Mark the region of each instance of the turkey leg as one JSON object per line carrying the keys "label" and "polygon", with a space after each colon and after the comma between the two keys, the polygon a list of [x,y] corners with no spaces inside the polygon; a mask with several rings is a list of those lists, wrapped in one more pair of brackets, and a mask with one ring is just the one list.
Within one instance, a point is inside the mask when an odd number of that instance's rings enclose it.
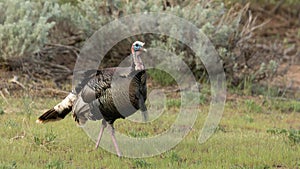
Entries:
{"label": "turkey leg", "polygon": [[121,153],[118,146],[115,136],[115,131],[113,125],[114,124],[109,124],[111,132],[111,136],[114,146],[116,150],[116,152],[119,157],[121,157]]}
{"label": "turkey leg", "polygon": [[104,129],[107,127],[107,123],[103,118],[102,123],[98,137],[95,148],[96,150],[98,148],[101,138],[103,134]]}

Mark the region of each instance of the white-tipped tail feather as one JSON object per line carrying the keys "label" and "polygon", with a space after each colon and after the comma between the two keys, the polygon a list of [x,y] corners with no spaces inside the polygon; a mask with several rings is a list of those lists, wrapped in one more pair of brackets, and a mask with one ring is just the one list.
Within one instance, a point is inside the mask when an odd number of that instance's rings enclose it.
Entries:
{"label": "white-tipped tail feather", "polygon": [[74,94],[72,93],[68,93],[70,94],[61,102],[54,107],[54,110],[58,112],[61,112],[65,109],[73,106],[73,104],[77,98],[78,97]]}
{"label": "white-tipped tail feather", "polygon": [[74,103],[77,98],[76,94],[70,93],[64,100],[55,106],[54,107],[43,114],[36,120],[36,123],[43,123],[51,121],[55,121],[63,119],[66,115],[70,113],[72,109],[72,107]]}

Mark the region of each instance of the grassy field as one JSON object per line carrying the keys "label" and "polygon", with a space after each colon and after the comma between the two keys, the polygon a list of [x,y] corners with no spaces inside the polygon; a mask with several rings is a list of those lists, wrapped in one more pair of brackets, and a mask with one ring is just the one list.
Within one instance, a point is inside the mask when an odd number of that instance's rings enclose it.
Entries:
{"label": "grassy field", "polygon": [[[275,99],[242,97],[235,99],[229,99],[226,104],[222,119],[216,132],[206,143],[199,144],[197,140],[208,110],[208,103],[204,103],[195,111],[199,112],[198,118],[192,130],[184,140],[174,148],[165,153],[153,157],[136,159],[126,158],[120,158],[102,149],[94,150],[94,143],[74,121],[70,116],[59,122],[40,125],[35,123],[36,118],[46,109],[56,104],[60,99],[55,99],[23,97],[24,98],[8,98],[8,103],[0,99],[0,169],[22,168],[26,169],[45,168],[120,168],[234,168],[300,168],[300,103],[295,101],[284,101]],[[116,130],[135,137],[139,136],[139,132],[149,133],[149,135],[164,131],[176,116],[176,111],[178,107],[178,100],[169,102],[165,112],[168,116],[163,116],[159,119],[165,123],[156,122],[141,129],[140,125],[135,125],[125,120],[117,120],[115,124]],[[153,130],[154,126],[160,130]]]}

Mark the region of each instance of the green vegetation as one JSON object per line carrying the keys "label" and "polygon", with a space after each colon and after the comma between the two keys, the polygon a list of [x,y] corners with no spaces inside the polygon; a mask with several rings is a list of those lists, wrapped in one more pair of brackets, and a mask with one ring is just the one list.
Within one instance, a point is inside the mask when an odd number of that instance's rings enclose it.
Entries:
{"label": "green vegetation", "polygon": [[[59,122],[40,125],[35,123],[36,118],[47,109],[58,103],[61,98],[31,96],[29,92],[20,94],[17,84],[10,84],[5,77],[0,79],[0,153],[0,169],[35,169],[42,168],[53,169],[72,168],[76,169],[93,168],[196,168],[231,168],[236,169],[265,168],[300,168],[300,110],[299,93],[288,91],[288,87],[281,89],[270,83],[278,73],[280,61],[289,62],[297,60],[297,43],[300,32],[296,22],[288,22],[287,19],[299,14],[299,0],[286,0],[281,7],[276,5],[281,2],[276,0],[260,0],[252,1],[263,6],[272,5],[270,9],[277,9],[289,5],[291,9],[277,12],[276,17],[271,17],[272,11],[264,12],[265,8],[249,10],[248,2],[235,0],[215,1],[208,0],[196,1],[150,1],[140,0],[128,1],[62,0],[48,1],[0,0],[0,68],[6,71],[12,69],[12,73],[7,75],[10,79],[28,58],[27,66],[32,60],[37,61],[44,59],[42,63],[50,63],[45,67],[36,65],[37,73],[31,72],[30,65],[21,69],[20,81],[26,85],[25,91],[43,89],[45,84],[41,79],[44,74],[40,74],[39,69],[43,69],[51,74],[49,66],[57,64],[51,62],[56,51],[61,59],[59,51],[64,54],[73,52],[63,50],[67,48],[76,51],[94,32],[109,22],[127,15],[143,12],[162,12],[176,15],[189,21],[198,27],[214,44],[224,67],[228,84],[227,100],[222,118],[213,136],[203,144],[198,144],[198,138],[208,114],[211,93],[206,70],[197,54],[209,58],[205,50],[196,53],[186,45],[171,36],[149,34],[133,36],[120,42],[109,51],[105,58],[103,66],[117,65],[121,59],[114,56],[128,56],[128,43],[138,39],[146,42],[148,48],[157,48],[175,54],[187,64],[201,86],[199,102],[200,106],[193,110],[198,113],[197,121],[188,135],[175,148],[154,157],[133,159],[127,158],[120,158],[100,148],[95,151],[94,143],[74,121],[71,116]],[[150,89],[161,87],[167,97],[161,116],[148,124],[139,124],[126,120],[117,120],[114,125],[117,131],[134,138],[144,138],[156,136],[168,130],[176,119],[182,105],[179,92],[168,92],[177,90],[178,86],[173,77],[163,71],[153,68],[148,71]],[[183,35],[174,26],[170,25],[170,35]],[[272,19],[269,25],[265,25],[264,15]],[[156,68],[169,68],[161,62]],[[265,26],[269,31],[255,32]],[[156,98],[152,103],[162,101]],[[291,25],[296,31],[288,29]],[[58,48],[46,48],[53,45]],[[281,16],[279,12],[288,13]],[[61,90],[69,90],[69,86]],[[50,80],[56,81],[56,77]],[[259,17],[254,16],[258,13]]]}
{"label": "green vegetation", "polygon": [[[265,5],[271,5],[269,4],[275,5],[281,2],[278,0],[253,0],[250,2],[254,4]],[[283,5],[299,5],[300,3],[298,0],[284,0],[283,3]],[[225,3],[229,5],[235,3],[239,2],[240,3],[247,3],[250,1],[240,0],[224,0]]]}
{"label": "green vegetation", "polygon": [[275,135],[282,135],[289,139],[290,142],[294,144],[299,144],[300,142],[300,130],[291,129],[287,130],[288,129],[281,129],[276,128],[272,129],[268,129],[267,132],[272,134]]}
{"label": "green vegetation", "polygon": [[36,52],[38,52],[47,41],[49,31],[55,24],[55,22],[50,22],[49,20],[53,15],[57,13],[57,6],[51,3],[45,2],[47,3],[25,1],[21,0],[11,0],[5,1],[1,0],[0,3],[0,43],[1,50],[0,51],[0,59],[5,59],[17,57],[22,57],[29,56]]}
{"label": "green vegetation", "polygon": [[[32,98],[31,103],[36,103],[34,107],[27,107],[28,98],[12,99],[8,98],[9,104],[0,99],[0,105],[7,113],[1,115],[0,132],[0,168],[100,168],[200,168],[272,168],[275,166],[281,166],[285,168],[295,168],[300,167],[299,159],[300,145],[300,134],[299,130],[300,116],[300,112],[288,108],[278,109],[277,100],[273,99],[266,100],[257,98],[252,99],[229,101],[227,102],[223,116],[218,128],[215,133],[208,141],[203,144],[199,144],[197,138],[205,120],[209,106],[205,103],[198,109],[199,113],[196,123],[192,130],[184,140],[173,149],[158,156],[140,159],[119,158],[115,155],[109,153],[102,149],[94,150],[94,142],[85,134],[81,128],[77,127],[71,116],[66,117],[63,121],[41,125],[35,123],[36,117],[46,108],[53,106],[57,100],[51,100],[43,98]],[[175,119],[178,112],[177,103],[176,99],[172,99],[165,102],[168,104],[167,109],[160,118],[149,125],[138,125],[126,120],[117,120],[115,126],[118,131],[133,137],[150,137],[166,130]],[[280,107],[289,107],[294,105],[295,101],[286,101],[281,103]],[[268,104],[262,107],[258,105],[262,104]],[[30,115],[25,111],[30,111]]]}
{"label": "green vegetation", "polygon": [[262,111],[262,107],[259,105],[253,100],[247,99],[244,104],[246,108],[246,112],[251,113],[261,113]]}
{"label": "green vegetation", "polygon": [[155,69],[150,69],[146,72],[148,73],[150,78],[155,82],[156,82],[160,85],[163,86],[167,86],[176,84],[176,82],[172,76],[171,76],[167,73],[161,70]]}
{"label": "green vegetation", "polygon": [[292,112],[296,112],[300,113],[300,102],[298,101],[288,101],[276,100],[272,100],[270,104],[276,109],[280,111],[280,112],[287,113]]}
{"label": "green vegetation", "polygon": [[[234,8],[230,9],[226,9],[224,3],[220,1],[211,2],[207,0],[196,3],[192,1],[188,3],[179,1],[174,1],[167,3],[160,1],[147,1],[146,4],[143,0],[131,1],[120,1],[116,2],[106,1],[84,0],[80,1],[72,0],[41,1],[5,0],[0,0],[0,32],[5,32],[5,34],[0,34],[0,60],[8,60],[16,58],[32,57],[42,51],[47,44],[66,43],[61,37],[67,37],[75,34],[81,37],[73,46],[81,47],[84,40],[90,37],[93,33],[106,24],[120,17],[141,12],[164,12],[176,15],[189,21],[199,28],[212,42],[223,61],[227,74],[227,78],[232,78],[241,82],[245,78],[251,77],[250,80],[255,80],[262,74],[269,74],[276,71],[277,67],[271,68],[267,66],[271,64],[276,65],[277,61],[265,60],[260,67],[254,66],[245,67],[244,63],[240,63],[241,60],[249,60],[252,56],[242,55],[233,51],[239,51],[243,52],[243,47],[249,44],[247,40],[252,39],[252,32],[260,27],[253,21],[249,20],[250,23],[242,24],[242,20],[248,18],[247,13],[248,7],[241,9]],[[205,51],[207,47],[202,47],[201,52],[196,53],[190,50],[186,45],[171,37],[147,34],[149,35],[139,35],[138,39],[145,39],[149,47],[160,48],[164,50],[178,55],[186,62],[198,80],[206,76],[205,69],[199,56],[204,56],[209,57]],[[164,84],[173,83],[173,80],[163,74],[159,76],[154,72],[151,74],[157,79],[165,79]],[[171,26],[170,33],[175,37],[183,31]],[[128,45],[124,39],[124,43],[118,43],[119,49],[128,50]],[[110,62],[119,63],[120,60],[113,58]],[[251,36],[244,33],[246,32],[251,33]],[[235,11],[231,12],[225,13],[228,11]],[[266,69],[262,69],[265,65]],[[185,36],[189,35],[181,34]]]}
{"label": "green vegetation", "polygon": [[4,114],[4,110],[0,107],[0,115],[3,115]]}

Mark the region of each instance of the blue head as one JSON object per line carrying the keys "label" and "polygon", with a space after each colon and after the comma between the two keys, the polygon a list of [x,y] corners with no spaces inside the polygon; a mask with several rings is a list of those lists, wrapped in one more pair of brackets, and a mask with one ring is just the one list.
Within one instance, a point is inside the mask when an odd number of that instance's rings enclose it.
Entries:
{"label": "blue head", "polygon": [[144,70],[145,68],[141,58],[141,55],[142,53],[148,51],[143,47],[145,43],[138,41],[137,41],[133,43],[131,48],[132,56],[132,61],[133,61],[132,65],[134,69],[134,70],[138,71],[139,70]]}
{"label": "blue head", "polygon": [[132,49],[131,47],[132,53],[134,53],[140,51],[145,51],[147,50],[143,48],[143,47],[145,43],[144,43],[140,41],[137,41],[132,44]]}

